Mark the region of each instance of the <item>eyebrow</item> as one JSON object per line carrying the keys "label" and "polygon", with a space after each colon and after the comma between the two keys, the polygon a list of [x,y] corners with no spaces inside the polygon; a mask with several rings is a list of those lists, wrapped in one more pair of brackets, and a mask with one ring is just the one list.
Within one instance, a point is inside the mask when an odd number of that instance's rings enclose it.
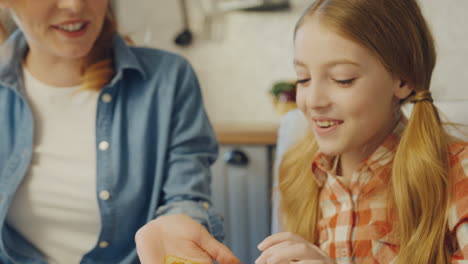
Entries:
{"label": "eyebrow", "polygon": [[[326,63],[324,66],[329,68],[340,64],[348,64],[353,65],[358,67],[362,66],[357,63],[350,60],[345,59],[341,59],[339,60],[334,60]],[[293,62],[295,66],[299,66],[307,68],[307,67],[306,63],[301,61],[295,58]]]}

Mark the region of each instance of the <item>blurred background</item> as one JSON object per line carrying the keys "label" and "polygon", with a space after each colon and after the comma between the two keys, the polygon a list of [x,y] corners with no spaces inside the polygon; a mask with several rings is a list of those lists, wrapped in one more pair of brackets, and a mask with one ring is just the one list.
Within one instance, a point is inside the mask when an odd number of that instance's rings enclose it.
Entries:
{"label": "blurred background", "polygon": [[[292,65],[292,36],[293,28],[298,18],[312,0],[275,1],[290,3],[290,8],[277,11],[239,11],[234,7],[249,6],[249,3],[263,1],[239,0],[186,0],[190,27],[193,34],[193,42],[186,47],[177,46],[173,40],[184,29],[180,1],[174,0],[116,0],[116,7],[122,31],[133,37],[138,44],[161,48],[180,53],[189,59],[195,68],[199,76],[210,118],[216,123],[269,124],[276,125],[279,121],[279,116],[275,111],[268,93],[274,83],[279,80],[293,80],[295,77]],[[468,0],[422,0],[421,5],[435,35],[439,56],[432,88],[436,98],[441,100],[468,99],[468,91],[465,87],[466,61],[468,57],[468,17],[465,12],[468,8]],[[224,4],[233,9],[217,10],[215,6]]]}

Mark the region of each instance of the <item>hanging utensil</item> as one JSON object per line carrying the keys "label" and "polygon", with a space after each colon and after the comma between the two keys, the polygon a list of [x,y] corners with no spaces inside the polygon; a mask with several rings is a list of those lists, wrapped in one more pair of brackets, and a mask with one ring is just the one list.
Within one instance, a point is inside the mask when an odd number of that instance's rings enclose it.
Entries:
{"label": "hanging utensil", "polygon": [[242,10],[249,11],[279,11],[290,10],[290,4],[289,0],[262,0],[262,2],[255,6],[246,8]]}
{"label": "hanging utensil", "polygon": [[190,30],[189,23],[189,19],[186,0],[179,0],[182,15],[183,23],[183,31],[179,34],[176,37],[174,41],[176,45],[183,46],[188,46],[192,43],[193,39],[193,35],[191,31]]}

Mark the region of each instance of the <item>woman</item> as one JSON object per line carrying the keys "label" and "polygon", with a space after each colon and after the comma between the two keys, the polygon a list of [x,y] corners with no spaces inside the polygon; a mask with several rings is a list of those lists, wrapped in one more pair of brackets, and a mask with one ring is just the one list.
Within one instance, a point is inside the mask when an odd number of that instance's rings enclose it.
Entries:
{"label": "woman", "polygon": [[[437,110],[433,104],[429,88],[436,59],[436,54],[431,33],[416,1],[358,0],[316,0],[297,24],[295,39],[295,67],[298,79],[297,104],[312,125],[306,137],[286,153],[280,166],[279,184],[282,227],[288,232],[271,235],[258,246],[262,253],[255,264],[304,263],[375,263],[422,264],[465,263],[468,259],[468,144],[448,135],[442,126]],[[411,116],[407,120],[401,113],[401,106],[407,102],[415,104]]]}
{"label": "woman", "polygon": [[206,263],[216,259],[221,263],[234,263],[238,262],[229,250],[211,236],[208,231],[218,239],[222,239],[222,225],[218,216],[210,206],[209,167],[217,156],[217,143],[204,109],[197,79],[189,64],[178,56],[157,50],[128,47],[117,33],[108,0],[0,0],[2,7],[11,14],[19,28],[2,46],[0,73],[0,219],[2,235],[0,242],[0,263],[138,263],[135,234],[141,263],[162,263],[165,255],[174,255]]}

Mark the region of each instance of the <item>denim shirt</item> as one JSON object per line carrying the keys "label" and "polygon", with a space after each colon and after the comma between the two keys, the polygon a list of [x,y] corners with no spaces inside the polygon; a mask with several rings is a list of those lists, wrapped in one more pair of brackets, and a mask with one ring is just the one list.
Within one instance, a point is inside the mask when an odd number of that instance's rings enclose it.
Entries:
{"label": "denim shirt", "polygon": [[[134,237],[136,231],[146,223],[161,215],[182,213],[190,216],[202,224],[219,240],[223,239],[222,219],[211,206],[210,189],[211,176],[210,167],[217,157],[218,145],[204,108],[198,81],[190,65],[181,57],[164,51],[153,49],[128,47],[120,36],[116,35],[114,39],[114,59],[115,75],[111,82],[100,91],[96,116],[97,198],[101,217],[101,230],[95,247],[83,257],[81,263],[138,263]],[[23,32],[17,31],[2,46],[0,52],[0,226],[1,230],[0,251],[0,263],[47,263],[45,257],[8,224],[5,219],[16,191],[28,171],[34,144],[34,121],[30,106],[25,98],[22,76],[22,61],[28,48]],[[103,190],[110,191],[110,198],[106,200],[99,199],[98,193]],[[100,150],[98,146],[103,140],[109,143],[109,149]],[[109,242],[106,248],[98,247],[101,241]]]}

